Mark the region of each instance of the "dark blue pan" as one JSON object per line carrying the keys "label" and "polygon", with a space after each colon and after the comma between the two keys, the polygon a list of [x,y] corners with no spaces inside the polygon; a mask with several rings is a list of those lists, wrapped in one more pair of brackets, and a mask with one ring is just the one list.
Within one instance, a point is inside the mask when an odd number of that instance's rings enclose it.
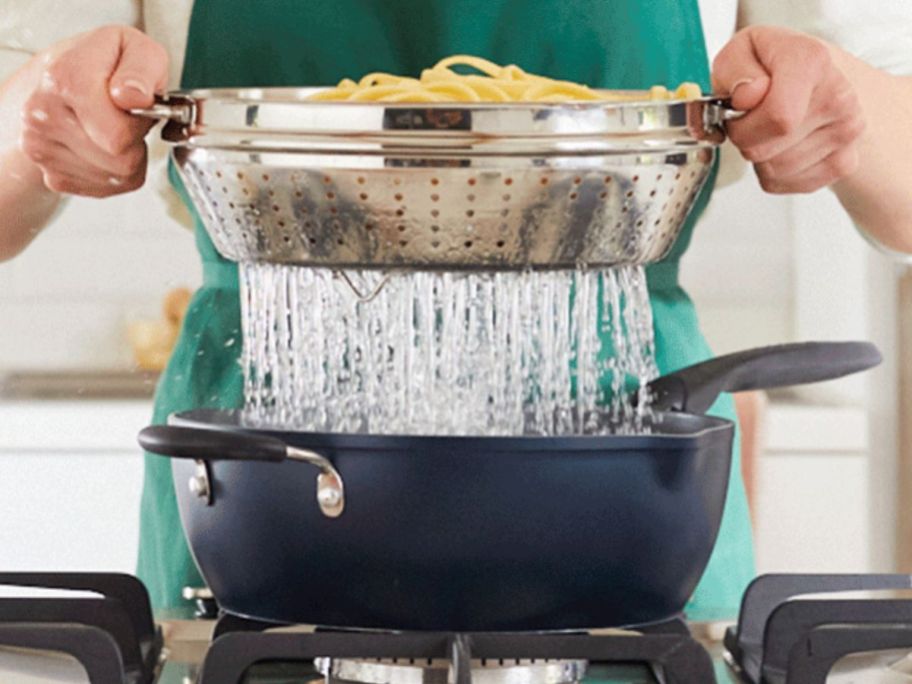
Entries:
{"label": "dark blue pan", "polygon": [[717,358],[660,378],[650,385],[661,414],[652,434],[640,436],[508,437],[379,436],[270,431],[244,428],[237,413],[202,410],[173,415],[168,426],[152,426],[140,432],[139,443],[148,451],[173,457],[173,472],[183,524],[198,566],[221,607],[234,614],[265,620],[363,628],[463,631],[536,631],[644,624],[679,614],[704,571],[720,526],[731,462],[733,422],[701,415],[721,392],[782,386],[834,378],[876,365],[881,357],[868,343],[806,343],[753,350]]}

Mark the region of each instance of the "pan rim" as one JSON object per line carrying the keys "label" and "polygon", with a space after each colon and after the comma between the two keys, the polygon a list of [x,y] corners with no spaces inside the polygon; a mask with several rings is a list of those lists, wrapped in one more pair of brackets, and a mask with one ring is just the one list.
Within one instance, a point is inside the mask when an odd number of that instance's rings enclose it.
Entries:
{"label": "pan rim", "polygon": [[423,454],[462,452],[470,449],[486,455],[560,450],[577,452],[594,451],[649,451],[702,449],[708,442],[716,441],[720,433],[734,431],[734,422],[725,418],[681,412],[662,412],[663,416],[687,419],[699,419],[700,428],[689,432],[639,435],[501,436],[481,436],[385,434],[325,433],[289,430],[271,427],[246,426],[242,424],[239,410],[201,408],[169,414],[166,424],[174,426],[271,435],[287,442],[290,436],[294,436],[294,446],[308,448],[338,450],[393,451],[414,450]]}

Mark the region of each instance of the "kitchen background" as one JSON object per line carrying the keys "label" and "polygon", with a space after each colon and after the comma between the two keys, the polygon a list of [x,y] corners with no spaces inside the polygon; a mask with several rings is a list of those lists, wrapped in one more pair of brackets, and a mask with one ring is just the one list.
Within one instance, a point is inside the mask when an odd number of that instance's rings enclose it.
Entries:
{"label": "kitchen background", "polygon": [[[683,282],[696,301],[707,336],[717,354],[768,343],[816,339],[869,339],[879,344],[887,360],[877,372],[771,396],[753,396],[740,407],[758,424],[749,441],[752,501],[760,570],[864,571],[893,569],[904,550],[897,547],[899,486],[897,296],[902,268],[865,244],[828,191],[788,198],[764,195],[751,172],[734,164],[725,174],[729,183],[718,191],[683,264]],[[128,371],[135,365],[126,330],[138,321],[160,319],[162,297],[173,287],[194,287],[201,280],[191,233],[168,215],[152,183],[134,194],[106,200],[71,199],[50,227],[21,257],[0,266],[0,375],[6,377],[0,409],[0,568],[13,569],[134,569],[142,465],[134,434],[150,419],[151,399],[98,398],[96,381],[87,378],[70,399],[22,398],[22,389],[35,372],[88,372]]]}

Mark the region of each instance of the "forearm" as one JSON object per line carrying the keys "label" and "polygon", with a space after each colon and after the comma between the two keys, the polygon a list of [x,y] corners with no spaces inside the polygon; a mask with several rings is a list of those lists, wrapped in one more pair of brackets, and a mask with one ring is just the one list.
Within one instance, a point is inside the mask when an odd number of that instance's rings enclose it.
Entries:
{"label": "forearm", "polygon": [[858,170],[832,186],[841,203],[860,228],[890,249],[912,254],[912,77],[894,76],[871,66],[834,46],[832,52],[837,64],[852,84],[861,102],[867,125],[860,141]]}
{"label": "forearm", "polygon": [[51,218],[60,200],[60,195],[47,189],[44,184],[42,173],[38,166],[23,153],[19,146],[22,110],[24,104],[40,78],[41,66],[37,59],[33,59],[0,85],[0,261],[11,258],[23,250]]}

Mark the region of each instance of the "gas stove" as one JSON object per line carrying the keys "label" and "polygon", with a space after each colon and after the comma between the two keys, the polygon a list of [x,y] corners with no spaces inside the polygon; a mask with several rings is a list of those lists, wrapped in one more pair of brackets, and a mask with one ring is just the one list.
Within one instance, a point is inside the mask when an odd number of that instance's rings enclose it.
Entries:
{"label": "gas stove", "polygon": [[[94,684],[204,684],[322,682],[329,684],[565,684],[608,683],[721,684],[737,682],[772,684],[874,683],[912,684],[912,578],[907,575],[765,575],[757,579],[744,594],[738,624],[688,623],[678,619],[644,627],[552,633],[422,633],[340,630],[301,625],[279,625],[219,614],[206,594],[192,593],[200,607],[196,618],[152,614],[146,590],[136,578],[118,573],[0,573],[0,585],[31,588],[24,595],[0,598],[0,683],[15,684],[46,682],[90,682]],[[49,589],[82,592],[64,597],[30,594]]]}

